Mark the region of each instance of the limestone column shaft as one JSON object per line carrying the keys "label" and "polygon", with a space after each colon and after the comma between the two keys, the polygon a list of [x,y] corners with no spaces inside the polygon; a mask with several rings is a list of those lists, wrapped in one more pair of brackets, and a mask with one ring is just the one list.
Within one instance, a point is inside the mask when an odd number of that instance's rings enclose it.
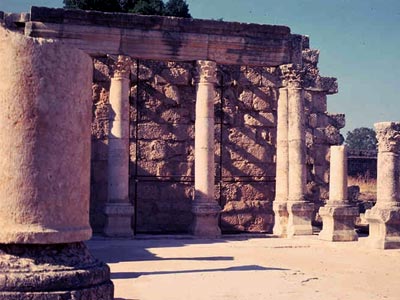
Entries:
{"label": "limestone column shaft", "polygon": [[343,202],[347,201],[347,173],[348,175],[347,166],[347,148],[344,146],[331,146],[330,151],[330,174],[329,197],[329,202]]}
{"label": "limestone column shaft", "polygon": [[196,105],[195,136],[195,188],[194,199],[192,207],[194,218],[192,229],[193,234],[199,236],[216,237],[220,235],[220,230],[218,225],[220,208],[218,204],[215,200],[215,169],[214,158],[215,154],[214,149],[214,102],[216,94],[215,85],[217,81],[216,76],[216,63],[212,61],[197,61],[197,69],[198,75],[197,82]]}
{"label": "limestone column shaft", "polygon": [[108,201],[105,208],[105,213],[107,218],[104,233],[109,236],[128,237],[133,236],[133,230],[131,225],[134,209],[129,199],[129,117],[130,69],[131,61],[129,57],[119,56],[114,66],[114,73],[111,80],[109,100],[109,123],[108,146]]}
{"label": "limestone column shaft", "polygon": [[288,174],[289,165],[288,136],[288,90],[285,88],[280,88],[279,91],[278,107],[277,112],[277,140],[276,163],[276,192],[275,201],[283,202],[287,202],[288,196],[289,187]]}
{"label": "limestone column shaft", "polygon": [[279,88],[279,94],[277,112],[277,135],[276,158],[276,176],[275,199],[273,205],[274,215],[275,213],[273,233],[282,237],[286,236],[286,230],[288,218],[287,205],[289,185],[288,178],[289,165],[288,156],[288,92],[287,88]]}
{"label": "limestone column shaft", "polygon": [[55,40],[35,39],[9,31],[0,26],[0,175],[1,179],[0,190],[0,300],[21,299],[80,299],[97,300],[100,294],[103,300],[113,300],[113,287],[108,266],[91,256],[83,242],[92,236],[89,221],[91,112],[93,67],[91,58],[84,52]]}
{"label": "limestone column shaft", "polygon": [[359,214],[358,207],[352,206],[347,199],[347,151],[346,146],[331,146],[330,151],[330,171],[329,194],[329,199],[324,207],[320,208],[319,213],[323,222],[323,227],[319,235],[319,239],[330,241],[354,241],[358,240],[358,236],[355,230],[355,219]]}
{"label": "limestone column shaft", "polygon": [[375,206],[371,209],[366,211],[365,217],[369,225],[370,232],[367,243],[370,247],[384,249],[393,248],[400,249],[400,122],[383,122],[374,124],[378,142],[378,155],[377,186],[377,201]]}
{"label": "limestone column shaft", "polygon": [[294,202],[305,201],[304,194],[305,196],[306,176],[306,167],[305,162],[306,160],[304,116],[303,89],[292,87],[288,89],[289,114],[288,138],[289,156],[289,183],[288,200]]}
{"label": "limestone column shaft", "polygon": [[398,206],[400,201],[399,187],[400,183],[399,178],[400,167],[399,162],[399,153],[389,146],[381,142],[379,148],[377,160],[377,201],[376,205],[381,206]]}

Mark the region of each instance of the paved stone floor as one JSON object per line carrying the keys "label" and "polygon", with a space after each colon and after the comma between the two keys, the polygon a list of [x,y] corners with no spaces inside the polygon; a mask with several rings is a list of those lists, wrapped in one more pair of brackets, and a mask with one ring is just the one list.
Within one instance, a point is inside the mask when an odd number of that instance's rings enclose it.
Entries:
{"label": "paved stone floor", "polygon": [[96,237],[87,243],[94,255],[110,265],[112,273],[112,279],[115,285],[115,298],[119,300],[142,300],[235,299],[242,300],[275,299],[317,300],[344,299],[370,300],[379,299],[400,300],[400,250],[380,250],[366,249],[363,245],[364,237],[358,242],[334,243],[319,241],[316,236],[281,239],[269,237],[263,238],[255,238],[251,236],[226,236],[217,240],[196,240],[185,237],[140,236],[133,240],[119,240]]}

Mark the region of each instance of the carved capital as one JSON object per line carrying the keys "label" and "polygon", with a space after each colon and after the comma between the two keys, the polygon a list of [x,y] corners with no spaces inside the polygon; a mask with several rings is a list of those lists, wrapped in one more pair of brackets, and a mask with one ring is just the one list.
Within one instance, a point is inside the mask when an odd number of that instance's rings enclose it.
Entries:
{"label": "carved capital", "polygon": [[378,142],[378,152],[392,152],[400,154],[400,122],[383,122],[374,124],[377,138]]}
{"label": "carved capital", "polygon": [[286,64],[280,66],[281,77],[282,81],[282,86],[284,86],[290,88],[301,88],[302,86],[304,71],[301,67],[300,65],[294,64]]}
{"label": "carved capital", "polygon": [[196,77],[196,82],[199,83],[216,83],[217,81],[217,73],[216,62],[212,61],[204,60],[199,60],[197,61],[196,62],[196,68],[197,72]]}
{"label": "carved capital", "polygon": [[109,57],[113,60],[112,69],[112,76],[115,78],[129,78],[130,74],[131,67],[132,61],[130,57],[128,56],[119,55],[116,57]]}

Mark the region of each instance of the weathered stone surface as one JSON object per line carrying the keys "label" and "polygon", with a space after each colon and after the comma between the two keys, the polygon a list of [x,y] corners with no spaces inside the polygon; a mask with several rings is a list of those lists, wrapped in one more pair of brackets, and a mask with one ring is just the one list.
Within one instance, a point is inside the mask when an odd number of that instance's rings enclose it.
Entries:
{"label": "weathered stone surface", "polygon": [[88,214],[89,209],[90,149],[90,109],[92,70],[92,61],[85,53],[57,42],[28,38],[8,31],[0,26],[0,62],[2,66],[0,74],[0,131],[3,145],[0,149],[0,172],[3,182],[0,188],[3,198],[0,202],[0,243],[63,243],[85,240],[91,237]]}
{"label": "weathered stone surface", "polygon": [[[191,20],[153,16],[144,16],[129,14],[103,14],[99,12],[91,12],[31,7],[31,20],[27,34],[33,37],[41,37],[61,39],[68,43],[95,55],[102,54],[117,54],[121,53],[142,59],[150,59],[192,61],[198,59],[215,61],[230,64],[235,63],[245,65],[276,66],[283,63],[288,63],[293,55],[301,56],[300,49],[291,49],[292,36],[289,28],[281,26],[262,25],[221,22],[209,20]],[[90,27],[90,30],[84,30],[85,27]],[[123,33],[120,28],[124,28]],[[175,31],[179,27],[179,32]]]}
{"label": "weathered stone surface", "polygon": [[83,243],[74,243],[70,244],[44,245],[0,245],[0,290],[0,300],[15,300],[28,299],[37,300],[48,299],[53,300],[62,299],[75,299],[79,300],[90,299],[100,299],[109,300],[113,299],[113,285],[110,280],[110,271],[107,265],[95,259],[88,251],[86,247]]}
{"label": "weathered stone surface", "polygon": [[91,257],[81,241],[91,238],[91,230],[89,223],[90,151],[90,104],[92,77],[92,62],[89,56],[77,49],[68,47],[57,41],[29,38],[9,32],[0,26],[0,62],[3,67],[0,73],[0,123],[1,139],[5,144],[0,149],[1,175],[4,181],[0,189],[4,197],[0,204],[0,299],[104,299],[113,300],[113,290],[108,267]]}
{"label": "weathered stone surface", "polygon": [[252,201],[228,201],[221,212],[221,226],[223,230],[230,232],[244,231],[247,232],[271,232],[273,224],[273,215],[270,201],[258,201],[254,200]]}

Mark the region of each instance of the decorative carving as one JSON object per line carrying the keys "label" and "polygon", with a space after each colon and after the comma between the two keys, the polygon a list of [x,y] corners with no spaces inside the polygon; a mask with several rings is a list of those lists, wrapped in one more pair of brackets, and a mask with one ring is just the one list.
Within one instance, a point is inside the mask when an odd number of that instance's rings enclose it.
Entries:
{"label": "decorative carving", "polygon": [[376,123],[375,126],[379,152],[392,152],[400,154],[400,122],[382,122],[380,123]]}
{"label": "decorative carving", "polygon": [[198,60],[196,63],[197,74],[196,75],[196,82],[199,83],[216,83],[217,81],[217,73],[216,62],[212,61],[204,60]]}
{"label": "decorative carving", "polygon": [[294,64],[286,64],[280,66],[281,76],[282,82],[282,86],[285,86],[289,88],[300,88],[302,87],[304,71],[301,67],[300,65]]}
{"label": "decorative carving", "polygon": [[113,74],[112,74],[114,78],[129,78],[130,74],[131,67],[132,61],[130,57],[128,56],[118,55],[117,57],[109,56],[110,59],[114,62],[112,65],[112,70]]}

